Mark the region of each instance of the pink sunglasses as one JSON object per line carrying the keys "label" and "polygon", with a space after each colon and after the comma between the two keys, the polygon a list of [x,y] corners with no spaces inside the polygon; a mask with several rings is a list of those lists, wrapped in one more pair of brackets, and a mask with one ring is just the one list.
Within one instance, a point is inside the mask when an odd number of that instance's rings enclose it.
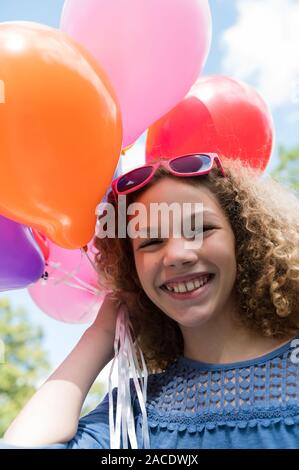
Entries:
{"label": "pink sunglasses", "polygon": [[162,159],[155,163],[150,163],[134,169],[116,178],[112,183],[112,190],[115,196],[120,195],[125,195],[138,190],[147,184],[153,177],[157,169],[161,166],[167,169],[172,174],[179,177],[198,176],[208,174],[212,168],[215,161],[223,177],[225,177],[225,173],[219,157],[216,153],[199,153],[197,154],[190,154],[176,157],[169,159]]}

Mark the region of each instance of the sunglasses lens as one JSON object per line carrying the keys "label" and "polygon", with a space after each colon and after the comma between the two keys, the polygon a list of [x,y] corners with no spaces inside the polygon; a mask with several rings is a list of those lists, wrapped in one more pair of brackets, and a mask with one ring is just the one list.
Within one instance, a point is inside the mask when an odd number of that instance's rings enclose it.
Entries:
{"label": "sunglasses lens", "polygon": [[170,163],[171,168],[175,171],[181,173],[194,173],[206,170],[210,168],[211,164],[211,156],[202,154],[198,154],[196,155],[191,155],[179,157],[171,162]]}
{"label": "sunglasses lens", "polygon": [[117,185],[117,189],[119,192],[123,192],[137,186],[146,180],[149,176],[151,174],[152,168],[151,166],[147,166],[149,167],[145,167],[133,170],[125,175],[119,179]]}

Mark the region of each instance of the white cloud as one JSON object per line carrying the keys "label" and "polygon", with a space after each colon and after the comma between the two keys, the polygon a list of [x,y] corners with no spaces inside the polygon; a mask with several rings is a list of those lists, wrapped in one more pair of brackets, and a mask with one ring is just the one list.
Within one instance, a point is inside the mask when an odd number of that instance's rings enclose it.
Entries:
{"label": "white cloud", "polygon": [[255,87],[272,107],[294,104],[299,77],[299,4],[298,0],[236,0],[237,20],[235,24],[224,32],[220,40],[225,52],[222,64],[222,73],[246,81]]}

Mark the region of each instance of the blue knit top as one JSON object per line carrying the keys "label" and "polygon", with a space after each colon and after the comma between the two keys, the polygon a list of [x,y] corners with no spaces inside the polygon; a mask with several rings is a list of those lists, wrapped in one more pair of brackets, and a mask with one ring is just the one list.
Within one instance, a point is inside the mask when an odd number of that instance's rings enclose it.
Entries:
{"label": "blue knit top", "polygon": [[[151,448],[172,449],[191,449],[286,448],[299,448],[299,353],[295,354],[294,346],[298,346],[291,341],[276,350],[255,359],[229,364],[209,364],[181,357],[171,364],[164,372],[150,375],[148,379],[147,410]],[[104,399],[92,412],[80,419],[76,435],[69,442],[52,445],[46,448],[110,448],[109,435],[108,393]],[[141,448],[141,412],[136,396],[133,401],[138,447]],[[115,402],[117,391],[116,387],[113,391]]]}

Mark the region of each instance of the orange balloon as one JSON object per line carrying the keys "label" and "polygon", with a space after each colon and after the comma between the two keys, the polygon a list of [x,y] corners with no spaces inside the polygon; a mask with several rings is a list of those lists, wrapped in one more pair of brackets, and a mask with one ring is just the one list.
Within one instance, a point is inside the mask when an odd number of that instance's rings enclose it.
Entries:
{"label": "orange balloon", "polygon": [[90,54],[63,32],[40,24],[28,22],[9,22],[0,24],[0,78],[5,94],[0,104],[0,214],[38,230],[59,246],[72,249],[83,247],[93,238],[96,220],[95,208],[102,199],[112,180],[120,156],[122,140],[122,127],[119,107],[113,90],[105,74]]}

